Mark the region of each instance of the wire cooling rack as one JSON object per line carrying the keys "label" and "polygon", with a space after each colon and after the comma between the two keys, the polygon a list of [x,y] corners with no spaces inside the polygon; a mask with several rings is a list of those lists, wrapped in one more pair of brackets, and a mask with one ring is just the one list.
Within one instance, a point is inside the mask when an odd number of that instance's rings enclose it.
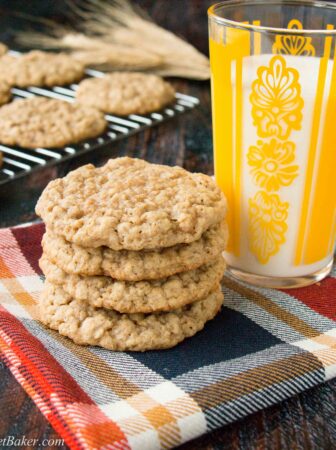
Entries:
{"label": "wire cooling rack", "polygon": [[[176,99],[174,103],[159,111],[146,115],[141,115],[133,114],[126,117],[121,117],[109,114],[105,115],[108,125],[106,130],[103,134],[96,138],[86,140],[77,144],[56,149],[38,148],[31,150],[15,147],[0,144],[0,150],[3,154],[3,163],[0,169],[0,186],[30,173],[81,155],[113,142],[117,140],[124,139],[147,128],[155,126],[159,124],[196,107],[199,103],[198,98],[180,93],[176,93]],[[78,84],[73,84],[67,87],[55,86],[51,88],[29,87],[24,89],[12,88],[13,100],[20,98],[28,98],[34,96],[40,96],[69,101],[73,101]],[[96,70],[86,69],[86,77],[103,77],[104,73]],[[20,53],[11,51],[11,54],[17,55]]]}

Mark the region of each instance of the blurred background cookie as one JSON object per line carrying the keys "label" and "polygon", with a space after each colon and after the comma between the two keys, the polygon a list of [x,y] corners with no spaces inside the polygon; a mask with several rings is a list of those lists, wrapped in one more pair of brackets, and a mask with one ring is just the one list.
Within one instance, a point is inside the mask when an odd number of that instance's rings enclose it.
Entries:
{"label": "blurred background cookie", "polygon": [[80,83],[76,93],[76,100],[83,104],[96,107],[104,112],[118,115],[141,114],[146,114],[158,110],[174,101],[175,97],[175,91],[173,87],[159,76],[134,72],[116,72],[100,78],[93,78],[84,80]]}
{"label": "blurred background cookie", "polygon": [[64,101],[39,97],[35,97],[21,100],[17,100],[10,104],[0,108],[0,143],[8,145],[17,145],[26,148],[48,147],[50,148],[63,146],[71,143],[75,143],[87,138],[95,137],[102,133],[106,126],[106,122],[102,113],[95,109]]}
{"label": "blurred background cookie", "polygon": [[20,56],[15,56],[7,54],[0,58],[0,79],[7,81],[10,85],[19,87],[36,86],[47,86],[64,85],[72,83],[81,79],[84,74],[84,65],[80,62],[63,53],[58,54],[54,53],[39,51],[31,51]]}

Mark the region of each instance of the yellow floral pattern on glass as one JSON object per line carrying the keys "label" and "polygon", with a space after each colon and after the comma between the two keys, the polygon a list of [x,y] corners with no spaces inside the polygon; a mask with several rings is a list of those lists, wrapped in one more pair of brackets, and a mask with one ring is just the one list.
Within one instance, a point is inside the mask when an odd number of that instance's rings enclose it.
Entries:
{"label": "yellow floral pattern on glass", "polygon": [[289,141],[285,142],[278,141],[272,138],[270,142],[257,141],[257,146],[251,146],[247,155],[248,163],[251,167],[250,173],[252,174],[255,183],[260,187],[266,189],[266,191],[278,191],[281,186],[289,186],[298,175],[298,166],[293,164],[295,157],[295,144]]}
{"label": "yellow floral pattern on glass", "polygon": [[[268,65],[259,67],[257,71],[257,78],[252,82],[250,100],[252,107],[253,124],[256,126],[259,139],[256,144],[249,147],[247,155],[247,161],[250,167],[253,183],[261,189],[248,202],[248,227],[249,249],[256,257],[260,264],[267,264],[270,258],[279,252],[280,248],[286,241],[287,224],[289,203],[282,201],[279,195],[274,193],[285,187],[291,185],[299,174],[299,167],[295,162],[295,143],[288,140],[292,130],[300,130],[301,126],[304,102],[301,96],[301,88],[299,82],[299,74],[296,69],[287,67],[285,58],[280,55],[272,56]],[[285,50],[280,50],[280,45],[282,41],[278,39],[275,43],[279,46],[272,49],[287,54]],[[300,46],[300,42],[286,42],[286,46]],[[289,25],[298,27],[297,22],[293,21]]]}
{"label": "yellow floral pattern on glass", "polygon": [[298,81],[299,77],[298,70],[291,68],[287,68],[285,58],[281,55],[272,57],[270,61],[269,67],[263,66],[259,67],[257,73],[258,77],[252,84],[252,92],[250,96],[250,100],[252,104],[252,115],[259,137],[277,137],[283,140],[287,139],[292,130],[298,130],[301,128],[302,110],[304,102],[301,96],[301,89]]}
{"label": "yellow floral pattern on glass", "polygon": [[248,233],[250,250],[257,258],[261,264],[266,264],[269,260],[271,256],[276,254],[279,250],[281,245],[286,241],[285,236],[287,229],[287,225],[286,221],[288,216],[288,210],[289,206],[288,202],[282,202],[277,194],[269,194],[260,190],[253,199],[249,199],[249,217],[250,217]]}
{"label": "yellow floral pattern on glass", "polygon": [[[275,54],[283,54],[301,56],[315,56],[315,49],[311,42],[312,42],[312,37],[306,37],[295,34],[289,35],[277,35],[271,51]],[[288,29],[293,29],[300,30],[303,28],[301,23],[299,20],[293,19],[288,23]]]}

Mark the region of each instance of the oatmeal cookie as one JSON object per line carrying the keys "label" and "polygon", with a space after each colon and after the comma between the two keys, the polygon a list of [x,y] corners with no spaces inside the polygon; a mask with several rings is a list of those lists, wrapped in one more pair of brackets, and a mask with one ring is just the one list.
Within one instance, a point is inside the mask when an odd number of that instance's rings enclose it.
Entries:
{"label": "oatmeal cookie", "polygon": [[66,85],[80,80],[84,75],[84,65],[78,61],[65,54],[60,54],[37,51],[31,51],[20,56],[15,56],[7,54],[0,58],[0,79],[7,81],[10,85],[19,87],[38,86],[45,86]]}
{"label": "oatmeal cookie", "polygon": [[116,72],[100,78],[92,78],[84,80],[80,83],[76,92],[76,97],[77,101],[89,106],[96,107],[104,112],[122,116],[132,114],[145,114],[159,110],[175,100],[175,91],[172,86],[160,77],[155,75],[132,72]]}
{"label": "oatmeal cookie", "polygon": [[85,139],[95,137],[102,133],[106,126],[106,121],[102,113],[95,109],[64,101],[39,97],[34,97],[26,99],[17,100],[8,105],[3,106],[0,110],[0,143],[8,145],[17,145],[25,148],[48,147],[61,147],[65,145],[75,143]]}
{"label": "oatmeal cookie", "polygon": [[96,168],[91,164],[83,166],[64,177],[50,182],[42,194],[36,206],[36,212],[45,222],[49,229],[73,243],[86,247],[108,246],[114,250],[131,250],[156,249],[196,241],[211,226],[222,221],[226,213],[226,201],[220,189],[210,177],[204,174],[188,172],[182,168],[151,164],[143,160],[124,157],[109,160],[103,167]]}
{"label": "oatmeal cookie", "polygon": [[206,322],[212,319],[220,309],[223,302],[223,296],[220,287],[204,299],[170,312],[166,312],[147,314],[122,314],[116,311],[93,307],[83,301],[75,300],[61,288],[46,282],[45,290],[40,297],[40,319],[42,323],[73,340],[76,344],[101,346],[107,349],[119,351],[141,351],[168,348],[172,347],[203,328]]}
{"label": "oatmeal cookie", "polygon": [[124,313],[147,313],[173,310],[206,297],[219,284],[224,272],[225,264],[222,256],[213,262],[200,268],[157,280],[132,282],[116,280],[105,276],[84,276],[67,274],[55,264],[51,263],[45,256],[40,259],[40,266],[48,281],[55,285],[60,286],[75,299],[84,301],[92,306],[115,310]]}
{"label": "oatmeal cookie", "polygon": [[137,281],[163,278],[181,272],[195,269],[218,258],[226,246],[228,235],[227,223],[221,223],[210,228],[202,235],[200,239],[189,244],[182,244],[151,251],[129,251],[125,250],[115,251],[107,247],[87,248],[70,243],[60,236],[54,235],[49,231],[43,236],[42,243],[44,253],[49,260],[58,265],[65,273],[83,275],[105,275],[120,280]]}

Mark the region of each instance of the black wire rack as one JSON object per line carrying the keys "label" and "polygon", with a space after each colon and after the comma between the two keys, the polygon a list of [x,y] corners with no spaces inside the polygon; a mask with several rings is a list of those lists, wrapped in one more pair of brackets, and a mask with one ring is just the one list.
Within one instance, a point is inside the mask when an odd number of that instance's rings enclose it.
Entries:
{"label": "black wire rack", "polygon": [[[45,148],[27,149],[0,144],[0,150],[3,154],[3,163],[0,169],[0,186],[19,178],[29,174],[34,171],[53,165],[89,152],[120,139],[124,139],[147,128],[155,126],[159,124],[196,107],[199,103],[198,98],[180,93],[176,93],[176,97],[175,102],[162,110],[145,115],[132,114],[126,117],[121,117],[109,114],[105,115],[108,125],[106,130],[103,134],[96,138],[86,140],[77,144],[60,148],[50,149]],[[29,87],[24,89],[20,88],[12,88],[13,100],[20,98],[27,98],[35,96],[40,96],[69,101],[73,101],[78,84],[73,84],[67,87],[55,86],[51,88]],[[103,77],[104,73],[96,70],[86,69],[86,76],[91,77]],[[11,51],[11,54],[19,55],[18,52]]]}

